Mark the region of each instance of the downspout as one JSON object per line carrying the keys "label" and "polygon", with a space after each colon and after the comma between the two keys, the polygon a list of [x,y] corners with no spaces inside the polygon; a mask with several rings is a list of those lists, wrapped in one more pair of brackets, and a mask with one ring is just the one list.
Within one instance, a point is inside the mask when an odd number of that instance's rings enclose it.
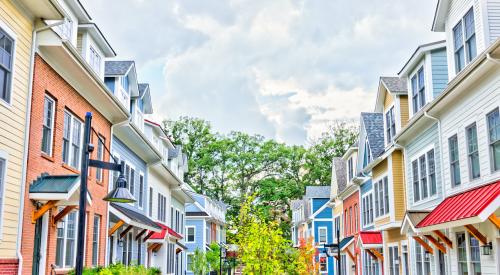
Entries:
{"label": "downspout", "polygon": [[437,122],[438,124],[438,141],[440,146],[440,150],[441,158],[440,156],[441,174],[441,186],[443,193],[443,198],[446,197],[446,190],[444,187],[444,172],[443,174],[444,166],[442,152],[443,152],[442,147],[443,147],[442,140],[442,134],[441,123],[439,119],[430,115],[429,115],[427,111],[424,111],[424,116],[428,118]]}
{"label": "downspout", "polygon": [[34,68],[34,61],[36,50],[36,41],[37,33],[63,24],[67,21],[66,16],[63,19],[52,24],[46,25],[42,27],[35,28],[32,33],[32,41],[30,57],[29,74],[28,91],[28,95],[26,103],[27,107],[25,119],[26,123],[25,128],[25,133],[24,140],[25,142],[23,150],[23,164],[21,182],[20,203],[21,201],[18,217],[19,224],[18,227],[18,234],[16,246],[16,253],[19,260],[18,270],[18,274],[22,275],[22,266],[23,260],[21,250],[21,243],[23,226],[24,208],[24,200],[27,176],[27,163],[28,153],[29,137],[30,123],[31,105],[33,90]]}

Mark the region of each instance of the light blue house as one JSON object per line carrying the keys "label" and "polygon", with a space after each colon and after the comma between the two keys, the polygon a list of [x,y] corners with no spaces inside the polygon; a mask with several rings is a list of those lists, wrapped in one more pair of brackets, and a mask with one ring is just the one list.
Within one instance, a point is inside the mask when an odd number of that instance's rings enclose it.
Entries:
{"label": "light blue house", "polygon": [[324,244],[331,244],[335,242],[333,232],[333,209],[329,206],[331,186],[307,186],[305,194],[302,200],[297,200],[293,202],[292,213],[292,217],[295,217],[292,226],[292,239],[298,246],[298,239],[303,238],[306,240],[312,237],[318,252],[315,260],[319,265],[319,274],[334,274],[334,257],[328,257],[324,252]]}
{"label": "light blue house", "polygon": [[[415,51],[399,73],[401,78],[406,78],[408,83],[409,113],[408,126],[401,131],[395,139],[398,144],[405,147],[405,171],[407,202],[407,211],[402,226],[402,232],[406,232],[407,236],[418,235],[415,225],[444,199],[444,187],[442,183],[441,148],[440,133],[440,122],[434,117],[426,113],[422,109],[440,95],[448,83],[448,71],[445,41],[438,41],[428,44],[420,45]],[[409,258],[418,259],[415,265],[410,264],[407,256],[403,255],[402,266],[413,273],[417,272],[417,267],[424,267],[428,261],[435,262],[437,267],[444,268],[438,272],[442,274],[446,273],[445,266],[445,255],[439,250],[433,255],[427,255],[421,245],[409,238],[409,242],[401,248],[409,252]]]}
{"label": "light blue house", "polygon": [[[134,264],[146,264],[148,251],[145,242],[149,233],[161,232],[161,228],[147,215],[148,211],[147,195],[148,185],[148,166],[162,161],[162,155],[151,143],[144,133],[144,115],[152,113],[151,99],[149,94],[149,90],[139,89],[134,61],[106,61],[105,66],[105,82],[111,92],[130,113],[130,119],[123,122],[113,128],[113,139],[111,143],[111,152],[115,159],[125,163],[125,175],[127,182],[127,187],[137,201],[131,204],[111,203],[109,207],[109,227],[112,233],[109,237],[107,263],[113,263],[120,262],[127,265]],[[110,185],[115,184],[118,173],[114,173]]]}
{"label": "light blue house", "polygon": [[213,200],[204,195],[192,192],[191,195],[195,201],[186,205],[186,217],[185,240],[185,244],[187,248],[187,274],[194,274],[191,270],[192,258],[193,254],[196,249],[203,251],[208,251],[211,243],[226,243],[226,233],[225,228],[226,222],[225,217],[227,209],[225,204],[221,202]]}

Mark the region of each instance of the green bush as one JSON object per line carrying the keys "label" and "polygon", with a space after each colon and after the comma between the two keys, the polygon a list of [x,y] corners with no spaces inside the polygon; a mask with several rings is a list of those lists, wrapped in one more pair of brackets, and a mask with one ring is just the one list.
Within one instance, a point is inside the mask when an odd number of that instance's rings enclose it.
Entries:
{"label": "green bush", "polygon": [[[84,275],[130,275],[134,274],[143,275],[156,275],[161,274],[160,269],[155,267],[147,268],[141,265],[136,265],[126,266],[120,263],[116,264],[113,264],[107,267],[103,267],[85,268],[83,272]],[[76,271],[72,270],[68,275],[74,275]]]}

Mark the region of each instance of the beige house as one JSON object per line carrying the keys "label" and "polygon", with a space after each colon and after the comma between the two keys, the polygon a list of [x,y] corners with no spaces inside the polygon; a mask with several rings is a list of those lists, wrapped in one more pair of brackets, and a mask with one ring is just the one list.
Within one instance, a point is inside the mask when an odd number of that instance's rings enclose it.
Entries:
{"label": "beige house", "polygon": [[29,112],[30,95],[33,60],[33,37],[36,33],[35,26],[39,18],[50,19],[62,19],[58,5],[49,0],[20,0],[16,1],[0,0],[0,274],[17,274],[17,269],[22,259],[19,252],[20,242],[20,233],[22,229],[19,225],[23,206],[21,202],[23,186],[25,179],[25,167],[27,152],[27,132]]}

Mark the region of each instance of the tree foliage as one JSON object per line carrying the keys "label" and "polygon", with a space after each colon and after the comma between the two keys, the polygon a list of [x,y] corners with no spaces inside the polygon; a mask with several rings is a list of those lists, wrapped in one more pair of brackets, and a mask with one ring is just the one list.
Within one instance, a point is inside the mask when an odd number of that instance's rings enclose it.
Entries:
{"label": "tree foliage", "polygon": [[191,185],[196,191],[207,195],[214,199],[222,201],[229,205],[227,221],[234,222],[246,197],[256,195],[255,205],[262,211],[263,218],[278,222],[285,236],[289,236],[290,200],[302,197],[306,185],[330,185],[332,158],[342,156],[355,140],[357,128],[346,122],[337,122],[325,133],[318,139],[310,142],[310,146],[288,145],[273,140],[269,140],[259,135],[251,135],[235,131],[225,135],[215,132],[208,121],[196,118],[182,117],[178,120],[163,122],[165,129],[173,137],[174,142],[181,145],[189,160],[189,170],[185,176],[185,181]]}

